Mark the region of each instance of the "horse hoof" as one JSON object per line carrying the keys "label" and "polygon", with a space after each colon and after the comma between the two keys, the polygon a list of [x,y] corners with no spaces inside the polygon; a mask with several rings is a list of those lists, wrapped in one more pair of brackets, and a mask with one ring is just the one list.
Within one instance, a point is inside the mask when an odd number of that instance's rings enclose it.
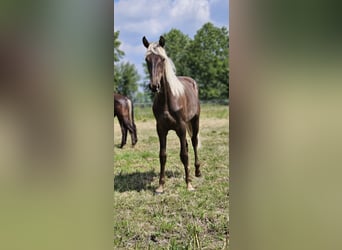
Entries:
{"label": "horse hoof", "polygon": [[195,191],[195,189],[191,186],[193,185],[188,185],[187,190],[191,192]]}
{"label": "horse hoof", "polygon": [[158,187],[155,191],[155,194],[160,195],[158,194],[163,194],[164,192],[163,188],[162,187]]}
{"label": "horse hoof", "polygon": [[197,177],[201,177],[201,175],[202,177],[201,172],[196,172],[195,175]]}

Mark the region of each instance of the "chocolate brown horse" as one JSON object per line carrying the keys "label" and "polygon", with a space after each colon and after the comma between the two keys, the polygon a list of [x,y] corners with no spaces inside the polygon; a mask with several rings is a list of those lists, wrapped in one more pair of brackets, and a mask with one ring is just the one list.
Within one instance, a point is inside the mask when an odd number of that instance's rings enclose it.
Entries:
{"label": "chocolate brown horse", "polygon": [[156,120],[156,124],[160,145],[160,150],[159,154],[160,160],[160,173],[159,186],[156,190],[156,193],[162,193],[165,182],[165,167],[167,155],[166,150],[167,135],[169,130],[174,130],[179,138],[180,142],[180,158],[184,166],[185,172],[185,182],[189,191],[195,190],[191,184],[191,180],[189,175],[188,146],[186,138],[186,131],[190,134],[195,157],[195,177],[201,176],[200,165],[197,152],[199,127],[200,106],[196,81],[189,77],[177,77],[175,74],[175,69],[171,60],[167,55],[164,49],[165,39],[161,36],[159,42],[149,43],[147,39],[143,37],[143,43],[147,50],[145,58],[150,76],[150,82],[149,86],[151,91],[155,92],[155,96],[153,106],[153,112]]}
{"label": "chocolate brown horse", "polygon": [[137,133],[136,126],[134,122],[134,118],[133,105],[132,101],[127,97],[119,94],[114,94],[114,117],[117,116],[120,124],[122,134],[122,138],[120,147],[122,148],[126,143],[127,139],[127,131],[129,131],[131,136],[132,144],[133,147],[137,142]]}

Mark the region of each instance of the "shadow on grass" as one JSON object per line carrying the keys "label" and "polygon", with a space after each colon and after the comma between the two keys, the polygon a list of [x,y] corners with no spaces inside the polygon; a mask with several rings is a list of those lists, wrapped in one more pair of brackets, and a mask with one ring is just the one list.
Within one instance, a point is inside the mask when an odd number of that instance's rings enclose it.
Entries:
{"label": "shadow on grass", "polygon": [[[116,192],[137,191],[139,192],[143,190],[149,190],[154,192],[154,191],[156,187],[155,187],[151,185],[155,177],[159,177],[159,173],[157,173],[153,170],[151,170],[147,172],[138,172],[126,174],[119,173],[118,175],[114,176],[114,189]],[[165,174],[167,178],[177,178],[181,177],[181,173],[177,171],[165,171]]]}
{"label": "shadow on grass", "polygon": [[151,170],[147,172],[138,172],[126,174],[119,173],[118,175],[114,176],[114,190],[118,192],[135,191],[147,190],[151,190],[155,189],[151,186],[151,184],[153,180],[157,175],[153,170]]}
{"label": "shadow on grass", "polygon": [[121,143],[114,145],[114,147],[119,148],[117,149],[123,149],[127,147],[130,148],[130,147],[133,148],[135,147],[130,143],[126,143],[123,147],[124,148],[121,148]]}

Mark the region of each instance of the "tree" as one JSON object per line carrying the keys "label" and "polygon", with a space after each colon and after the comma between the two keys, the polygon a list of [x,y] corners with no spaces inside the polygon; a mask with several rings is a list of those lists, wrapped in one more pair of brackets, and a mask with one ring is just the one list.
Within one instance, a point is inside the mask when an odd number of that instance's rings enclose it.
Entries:
{"label": "tree", "polygon": [[114,43],[113,41],[114,49],[114,64],[115,62],[119,62],[119,60],[123,57],[125,53],[119,49],[119,48],[121,44],[120,40],[119,42],[119,37],[120,31],[116,31],[116,33],[114,30]]}
{"label": "tree", "polygon": [[116,31],[114,34],[114,88],[114,92],[120,93],[129,97],[133,98],[138,88],[137,82],[138,82],[140,78],[136,69],[134,65],[127,62],[125,63],[119,63],[121,58],[126,54],[121,50],[119,48],[121,44],[119,40],[119,36],[120,32]]}
{"label": "tree", "polygon": [[135,93],[138,89],[138,82],[140,78],[136,68],[135,68],[134,64],[130,64],[129,62],[127,62],[118,64],[114,67],[114,92],[120,93],[131,98],[134,98],[135,94]]}
{"label": "tree", "polygon": [[223,98],[228,98],[229,92],[229,65],[228,61],[229,45],[229,40],[228,31],[225,27],[219,28],[210,23],[206,23],[197,32],[193,40],[192,40],[187,48],[187,66],[189,69],[189,75],[195,79],[198,83],[200,92],[200,98],[204,100]]}
{"label": "tree", "polygon": [[146,62],[143,62],[144,76],[144,77],[141,84],[140,85],[143,89],[146,94],[147,98],[148,96],[149,101],[152,101],[154,98],[154,94],[149,88],[150,78],[149,73],[148,71]]}
{"label": "tree", "polygon": [[145,92],[138,92],[135,97],[134,101],[137,103],[144,104],[153,102],[152,101],[150,95],[148,92],[144,91]]}
{"label": "tree", "polygon": [[167,33],[163,34],[164,37],[166,42],[165,45],[165,49],[167,53],[167,54],[172,60],[176,67],[177,73],[177,75],[188,75],[189,71],[187,66],[186,55],[187,51],[186,53],[187,48],[190,43],[191,39],[187,35],[183,34],[180,30],[176,29],[172,29]]}
{"label": "tree", "polygon": [[114,92],[116,91],[119,85],[120,77],[119,71],[116,64],[117,64],[124,55],[124,52],[119,49],[121,43],[119,40],[119,36],[120,32],[118,31],[114,32],[113,51],[114,65],[113,63],[114,70],[113,74],[114,78]]}
{"label": "tree", "polygon": [[120,85],[120,81],[121,77],[120,72],[118,68],[119,68],[119,64],[114,64],[114,74],[113,72],[114,80],[114,92],[117,92],[118,90],[118,86]]}
{"label": "tree", "polygon": [[[223,27],[219,28],[210,23],[206,23],[198,30],[193,40],[177,29],[172,29],[167,33],[163,34],[165,41],[165,48],[167,55],[171,58],[175,65],[177,70],[177,75],[189,76],[196,80],[199,87],[200,99],[204,100],[217,99],[227,99],[229,95],[229,37],[227,28]],[[145,77],[142,84],[145,89],[148,90],[149,75],[146,67],[146,63],[143,63],[145,71]]]}

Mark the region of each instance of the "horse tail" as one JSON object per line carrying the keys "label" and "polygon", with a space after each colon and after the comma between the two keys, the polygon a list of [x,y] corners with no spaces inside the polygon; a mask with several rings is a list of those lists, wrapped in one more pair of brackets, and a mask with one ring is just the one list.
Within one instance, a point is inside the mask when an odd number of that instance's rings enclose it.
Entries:
{"label": "horse tail", "polygon": [[128,120],[131,126],[132,124],[132,104],[131,100],[127,98],[127,102],[129,115]]}
{"label": "horse tail", "polygon": [[192,127],[191,123],[187,123],[187,124],[186,128],[188,133],[190,137],[191,139],[193,135],[193,133]]}
{"label": "horse tail", "polygon": [[200,133],[199,131],[197,136],[198,140],[198,147],[197,145],[198,149],[201,148],[201,142],[200,137]]}

